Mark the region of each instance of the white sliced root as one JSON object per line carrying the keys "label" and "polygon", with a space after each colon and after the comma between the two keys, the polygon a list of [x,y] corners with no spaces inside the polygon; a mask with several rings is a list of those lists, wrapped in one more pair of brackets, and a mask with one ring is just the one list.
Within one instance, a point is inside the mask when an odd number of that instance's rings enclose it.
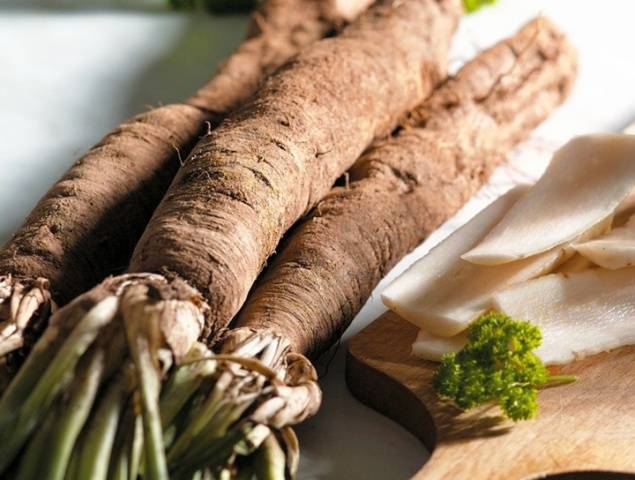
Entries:
{"label": "white sliced root", "polygon": [[594,267],[593,263],[578,253],[576,253],[568,260],[559,266],[553,273],[561,273],[566,274],[573,273],[589,269]]}
{"label": "white sliced root", "polygon": [[595,264],[607,269],[617,269],[635,266],[635,216],[629,219],[627,223],[598,238],[584,242],[575,244],[575,249],[584,257]]}
{"label": "white sliced root", "polygon": [[546,364],[563,364],[582,357],[635,343],[635,267],[612,271],[595,269],[569,274],[553,274],[516,285],[494,295],[493,308],[515,318],[529,321],[541,327],[543,343],[536,352]]}
{"label": "white sliced root", "polygon": [[[635,267],[615,271],[596,269],[566,274],[553,274],[521,283],[501,292],[494,297],[494,309],[520,320],[526,320],[539,326],[542,333],[542,344],[535,352],[545,365],[560,365],[595,354],[635,343]],[[421,330],[412,347],[413,355],[431,361],[440,361],[443,353],[458,352],[465,344],[467,339],[465,333],[449,338],[439,337]]]}
{"label": "white sliced root", "polygon": [[441,361],[442,356],[448,353],[457,352],[467,343],[467,336],[465,332],[460,333],[452,337],[440,337],[429,333],[424,330],[420,330],[415,341],[412,346],[412,354],[416,357],[431,361]]}
{"label": "white sliced root", "polygon": [[635,136],[620,134],[598,134],[576,137],[558,150],[543,176],[515,206],[504,217],[479,244],[463,255],[463,258],[473,263],[484,265],[497,265],[532,256],[569,242],[615,212],[619,205],[631,192],[635,186]]}
{"label": "white sliced root", "polygon": [[392,283],[382,294],[383,303],[399,315],[424,330],[438,336],[451,337],[466,329],[472,321],[489,308],[490,297],[497,291],[509,285],[548,273],[574,253],[571,249],[558,247],[539,255],[513,263],[492,267],[478,266],[461,259],[460,255],[479,242],[526,191],[526,187],[519,187],[504,195],[443,241]]}

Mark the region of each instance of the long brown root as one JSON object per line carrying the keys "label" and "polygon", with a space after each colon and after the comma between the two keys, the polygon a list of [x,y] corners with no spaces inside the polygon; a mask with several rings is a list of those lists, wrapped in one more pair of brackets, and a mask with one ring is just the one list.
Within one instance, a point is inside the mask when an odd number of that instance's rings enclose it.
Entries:
{"label": "long brown root", "polygon": [[255,96],[200,142],[182,167],[136,248],[131,263],[131,272],[157,272],[167,268],[184,278],[204,294],[211,308],[207,333],[213,337],[228,324],[243,303],[254,281],[286,230],[327,193],[336,178],[352,164],[373,139],[389,134],[401,116],[427,96],[444,75],[449,43],[461,12],[460,2],[453,0],[382,0],[336,37],[326,39],[309,47],[269,78]]}
{"label": "long brown root", "polygon": [[[44,196],[15,235],[0,251],[0,274],[18,278],[27,286],[40,282],[41,301],[46,303],[51,297],[61,306],[110,275],[123,270],[127,265],[135,245],[154,210],[190,149],[209,124],[215,125],[229,112],[252,95],[264,78],[307,45],[316,41],[362,11],[370,0],[356,0],[338,5],[320,0],[270,0],[263,3],[253,17],[249,37],[223,65],[212,79],[184,104],[169,105],[151,110],[124,122],[81,158]],[[0,355],[30,342],[21,337],[29,322],[23,306],[18,319],[0,318]],[[27,329],[36,337],[51,308],[44,305],[36,311],[37,325]],[[12,301],[0,297],[0,309],[15,311],[14,306],[22,287],[16,286]],[[17,366],[25,350],[8,363]],[[26,299],[31,303],[36,291]]]}
{"label": "long brown root", "polygon": [[517,34],[480,54],[415,110],[397,135],[372,149],[359,160],[350,172],[350,185],[336,188],[319,204],[310,217],[297,228],[252,293],[236,322],[237,326],[271,330],[290,340],[293,350],[307,354],[318,354],[338,338],[391,267],[459,208],[485,181],[511,148],[523,139],[566,98],[575,78],[576,53],[563,34],[546,19],[540,18],[531,22]]}
{"label": "long brown root", "polygon": [[223,114],[236,108],[244,101],[246,95],[226,95],[227,90],[232,91],[238,86],[246,93],[253,93],[269,75],[308,45],[341,27],[347,22],[353,20],[375,0],[265,0],[253,14],[249,28],[248,37],[238,50],[223,63],[219,73],[187,100],[187,103],[211,112]]}

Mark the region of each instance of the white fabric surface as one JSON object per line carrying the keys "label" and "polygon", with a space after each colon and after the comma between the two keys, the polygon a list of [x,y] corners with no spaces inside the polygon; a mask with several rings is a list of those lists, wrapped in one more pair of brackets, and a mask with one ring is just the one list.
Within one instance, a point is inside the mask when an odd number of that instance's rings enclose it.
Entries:
{"label": "white fabric surface", "polygon": [[[0,143],[2,147],[0,185],[0,241],[7,239],[42,194],[71,162],[116,124],[147,106],[181,99],[202,82],[242,36],[245,18],[196,16],[150,10],[116,11],[117,1],[90,1],[88,10],[82,1],[7,0],[0,7]],[[343,372],[346,340],[384,311],[377,293],[392,278],[514,182],[539,175],[548,160],[550,152],[574,134],[595,131],[617,131],[635,119],[635,68],[633,64],[635,1],[611,0],[600,2],[568,0],[503,0],[496,6],[464,19],[453,48],[453,69],[482,48],[511,33],[532,16],[542,11],[566,30],[580,51],[580,75],[571,99],[512,156],[512,164],[500,170],[485,189],[387,276],[346,334],[323,379],[325,402],[320,414],[298,429],[303,450],[300,479],[404,479],[422,466],[427,454],[417,440],[399,427],[355,401],[345,388]],[[319,368],[326,372],[326,363]]]}

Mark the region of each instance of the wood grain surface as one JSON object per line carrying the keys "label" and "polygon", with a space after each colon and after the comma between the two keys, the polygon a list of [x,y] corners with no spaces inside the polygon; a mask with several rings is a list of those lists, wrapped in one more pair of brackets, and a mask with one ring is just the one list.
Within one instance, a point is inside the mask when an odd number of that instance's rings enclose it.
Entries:
{"label": "wood grain surface", "polygon": [[431,377],[437,365],[411,356],[410,349],[416,335],[416,328],[389,311],[376,320],[351,340],[348,349],[346,375],[349,388],[359,400],[396,421],[417,436],[432,452],[431,459],[414,475],[415,479],[502,479],[506,480],[544,478],[571,479],[635,479],[635,347],[629,347],[598,355],[571,364],[553,371],[575,374],[580,378],[576,383],[544,390],[539,393],[540,412],[535,420],[515,423],[503,420],[497,408],[482,408],[464,413],[453,406],[438,399],[431,387]]}

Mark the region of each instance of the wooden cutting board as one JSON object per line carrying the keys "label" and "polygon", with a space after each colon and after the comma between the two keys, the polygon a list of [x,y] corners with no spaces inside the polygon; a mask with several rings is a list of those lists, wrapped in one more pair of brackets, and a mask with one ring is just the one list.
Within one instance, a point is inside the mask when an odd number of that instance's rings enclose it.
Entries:
{"label": "wooden cutting board", "polygon": [[506,480],[543,478],[566,479],[635,479],[635,348],[631,347],[587,358],[558,369],[562,373],[571,373],[580,377],[576,383],[544,390],[539,393],[540,412],[535,420],[516,423],[501,420],[497,408],[485,408],[465,413],[437,398],[431,387],[431,377],[436,365],[410,356],[410,347],[416,335],[416,328],[390,312],[380,317],[351,340],[348,349],[346,372],[348,387],[359,400],[399,423],[419,438],[432,453],[430,460],[414,475],[414,479]]}

